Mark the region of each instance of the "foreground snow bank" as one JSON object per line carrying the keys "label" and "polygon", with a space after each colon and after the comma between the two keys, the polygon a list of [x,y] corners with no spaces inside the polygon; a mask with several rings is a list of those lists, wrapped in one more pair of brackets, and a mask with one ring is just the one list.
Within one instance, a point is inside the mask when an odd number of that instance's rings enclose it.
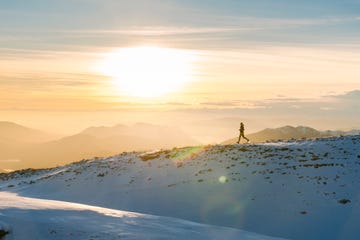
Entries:
{"label": "foreground snow bank", "polygon": [[25,239],[49,240],[62,239],[82,240],[87,239],[107,240],[112,239],[212,239],[269,240],[281,240],[278,238],[273,238],[230,228],[219,227],[207,225],[171,218],[148,215],[122,211],[117,210],[67,202],[24,197],[8,192],[0,192],[0,230],[10,233],[3,238],[7,240],[12,239],[20,240]]}

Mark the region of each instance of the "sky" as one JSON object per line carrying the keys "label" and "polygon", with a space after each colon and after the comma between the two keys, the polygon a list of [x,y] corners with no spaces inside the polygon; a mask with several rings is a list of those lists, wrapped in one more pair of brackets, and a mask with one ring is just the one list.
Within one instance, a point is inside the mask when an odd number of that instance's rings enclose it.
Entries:
{"label": "sky", "polygon": [[[93,125],[101,125],[147,121],[170,125],[180,119],[190,125],[194,122],[213,121],[221,119],[245,119],[250,130],[254,131],[264,127],[275,127],[283,124],[308,125],[319,128],[341,129],[360,128],[360,107],[360,0],[261,0],[257,1],[219,0],[168,0],[124,0],[120,1],[110,0],[31,0],[0,0],[0,120],[12,121],[32,127],[69,133]],[[136,72],[143,72],[140,90],[150,94],[159,83],[158,89],[181,77],[185,80],[173,89],[160,95],[129,94],[126,90],[130,86],[115,79],[122,74],[120,63],[134,57]],[[111,61],[109,56],[124,49],[137,49],[142,46],[153,46],[159,49],[168,49],[172,58],[159,61],[169,75],[161,75],[165,80],[156,83],[157,76],[150,75],[145,66],[167,53],[159,51],[149,58],[132,54],[117,56]],[[180,64],[173,51],[181,52],[189,66],[186,70],[177,68]],[[109,74],[100,67],[104,65],[120,67],[115,74]],[[123,81],[134,82],[138,74]]]}

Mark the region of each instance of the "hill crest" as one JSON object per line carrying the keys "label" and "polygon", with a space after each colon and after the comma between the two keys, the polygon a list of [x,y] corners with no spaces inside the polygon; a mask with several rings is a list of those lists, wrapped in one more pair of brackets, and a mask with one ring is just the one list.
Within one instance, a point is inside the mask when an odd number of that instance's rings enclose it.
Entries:
{"label": "hill crest", "polygon": [[[245,135],[251,140],[249,141],[256,143],[269,141],[286,140],[292,139],[319,138],[344,135],[352,135],[360,132],[356,130],[346,131],[336,131],[330,130],[324,131],[320,131],[308,126],[299,126],[295,127],[293,126],[287,125],[282,127],[276,128],[267,128],[255,133]],[[237,142],[238,138],[232,138],[221,143],[224,144],[233,144]]]}
{"label": "hill crest", "polygon": [[[13,191],[25,196],[31,196],[68,201],[157,215],[175,217],[208,224],[239,228],[258,233],[298,240],[303,239],[333,239],[340,234],[346,239],[356,240],[360,233],[357,220],[360,216],[360,208],[358,196],[360,192],[359,161],[360,136],[345,136],[306,140],[294,140],[259,144],[233,145],[218,145],[177,148],[152,152],[136,152],[124,153],[108,158],[95,158],[52,169],[22,171],[1,175],[1,191]],[[347,222],[347,233],[342,232],[343,228],[338,222]],[[326,233],[316,229],[327,229]],[[347,218],[351,212],[352,218]]]}

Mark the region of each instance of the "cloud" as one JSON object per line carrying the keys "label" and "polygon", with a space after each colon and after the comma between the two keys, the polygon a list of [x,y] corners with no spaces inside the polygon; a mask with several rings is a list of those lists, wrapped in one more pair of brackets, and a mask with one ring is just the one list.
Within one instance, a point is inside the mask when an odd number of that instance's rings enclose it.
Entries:
{"label": "cloud", "polygon": [[201,102],[200,105],[211,106],[215,106],[230,107],[236,106],[240,105],[236,102],[232,101],[225,101],[217,102],[213,101],[215,102]]}
{"label": "cloud", "polygon": [[[282,95],[280,98],[268,99],[261,101],[256,101],[252,102],[253,105],[260,106],[259,108],[244,108],[240,106],[232,106],[228,108],[217,105],[213,106],[209,105],[197,110],[182,110],[189,113],[205,116],[218,119],[223,117],[230,118],[235,118],[247,122],[250,128],[256,128],[260,130],[261,128],[288,125],[305,125],[314,127],[320,129],[341,129],[360,128],[359,122],[360,116],[360,111],[355,111],[360,108],[359,93],[359,89],[341,94],[328,96],[324,96],[317,98],[288,98]],[[223,123],[224,126],[228,126],[227,123]]]}
{"label": "cloud", "polygon": [[352,118],[356,117],[360,118],[360,111],[354,110],[360,108],[360,90],[354,90],[345,93],[334,95],[326,95],[319,98],[310,98],[298,99],[286,98],[280,99],[267,100],[263,103],[267,109],[271,109],[276,113],[283,115],[292,114],[304,114],[307,116],[312,117],[309,115],[320,117],[326,112],[327,113],[323,117],[327,117],[331,116],[336,119],[343,118]]}
{"label": "cloud", "polygon": [[167,102],[162,105],[175,106],[190,106],[192,105],[187,103],[181,102]]}
{"label": "cloud", "polygon": [[325,97],[328,97],[340,99],[352,100],[353,101],[360,102],[360,90],[354,90],[343,94],[337,95],[330,95]]}
{"label": "cloud", "polygon": [[124,35],[147,36],[175,35],[198,34],[219,33],[239,31],[249,31],[258,30],[258,28],[250,27],[195,27],[187,26],[179,27],[173,26],[175,27],[167,26],[147,26],[145,27],[134,27],[119,29],[97,29],[81,30],[59,31],[60,33],[83,34],[101,34]]}
{"label": "cloud", "polygon": [[300,26],[314,26],[334,24],[347,22],[358,21],[360,17],[318,18],[272,18],[250,17],[228,16],[206,16],[208,19],[207,24],[200,24],[195,21],[191,24],[171,23],[167,25],[153,24],[148,24],[144,23],[133,27],[131,23],[115,27],[91,28],[88,26],[83,26],[80,28],[69,27],[65,28],[35,27],[30,28],[16,27],[11,28],[1,27],[2,37],[5,37],[8,33],[13,37],[15,33],[21,38],[25,38],[21,34],[26,34],[27,37],[31,36],[38,37],[42,35],[48,36],[52,34],[60,34],[63,36],[71,37],[75,38],[81,36],[96,36],[101,38],[106,35],[148,36],[177,35],[207,34],[244,32],[255,31],[260,31],[276,29],[299,27]]}
{"label": "cloud", "polygon": [[289,106],[289,108],[299,109],[303,108],[299,105],[293,105]]}
{"label": "cloud", "polygon": [[198,104],[203,107],[207,107],[211,108],[212,107],[225,109],[228,108],[234,108],[251,109],[255,109],[262,108],[264,107],[262,103],[259,103],[255,101],[238,101],[235,100],[231,101],[214,101],[202,102]]}
{"label": "cloud", "polygon": [[[263,28],[250,26],[224,26],[220,27],[196,26],[163,26],[156,25],[152,26],[128,27],[93,29],[30,29],[1,29],[2,33],[2,38],[0,41],[27,40],[29,41],[38,39],[38,36],[49,39],[61,37],[74,40],[75,42],[78,38],[89,37],[96,39],[102,39],[106,37],[110,37],[121,36],[129,38],[138,37],[147,37],[170,36],[175,36],[179,35],[184,36],[188,35],[193,36],[200,36],[205,35],[209,37],[209,34],[228,34],[237,32],[241,33],[260,30]],[[15,32],[17,36],[13,36]]]}
{"label": "cloud", "polygon": [[220,110],[222,109],[234,114],[239,111],[246,111],[253,114],[270,114],[282,116],[289,115],[304,115],[304,118],[310,114],[314,116],[321,116],[323,110],[330,114],[338,115],[339,113],[344,114],[343,117],[350,116],[357,116],[360,118],[360,111],[354,111],[354,106],[360,106],[360,90],[354,90],[343,94],[333,95],[328,95],[317,98],[294,98],[283,96],[276,98],[252,101],[235,101],[203,102],[199,105],[206,109]]}
{"label": "cloud", "polygon": [[334,110],[334,108],[328,107],[321,107],[320,110],[329,111]]}
{"label": "cloud", "polygon": [[99,76],[88,74],[63,73],[45,72],[38,73],[34,72],[30,73],[22,72],[20,73],[13,73],[9,74],[3,73],[0,74],[0,87],[4,89],[12,87],[18,87],[26,91],[35,90],[41,90],[46,91],[53,88],[58,87],[86,87],[93,86],[93,87],[102,85],[100,79],[105,79],[105,76]]}
{"label": "cloud", "polygon": [[265,100],[265,101],[272,102],[301,102],[306,100],[302,98],[296,98],[283,96],[279,96],[276,98],[270,98]]}
{"label": "cloud", "polygon": [[91,57],[98,56],[98,53],[94,52],[85,51],[85,49],[84,48],[69,50],[51,50],[35,49],[13,48],[1,48],[0,46],[0,60],[13,60],[11,59],[19,60],[19,58],[24,59],[37,59],[35,60],[44,59],[50,59],[67,58],[78,57],[76,58],[83,57]]}
{"label": "cloud", "polygon": [[269,99],[264,100],[264,103],[274,104],[275,103],[280,103],[303,104],[307,104],[311,105],[316,104],[324,104],[341,103],[345,100],[350,100],[354,102],[360,102],[360,90],[355,90],[347,91],[347,92],[329,95],[323,95],[319,97],[315,98],[296,98],[283,96],[279,98],[275,98]]}

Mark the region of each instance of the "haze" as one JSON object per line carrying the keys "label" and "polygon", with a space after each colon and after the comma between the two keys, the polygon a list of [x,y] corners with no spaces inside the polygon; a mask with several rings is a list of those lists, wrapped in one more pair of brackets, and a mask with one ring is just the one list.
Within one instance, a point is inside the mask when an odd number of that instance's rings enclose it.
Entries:
{"label": "haze", "polygon": [[[55,1],[36,0],[32,2],[16,0],[1,2],[0,19],[0,114],[2,121],[9,121],[64,136],[77,133],[88,127],[142,122],[179,127],[202,143],[219,142],[236,134],[239,121],[245,122],[247,132],[254,132],[266,127],[277,127],[285,125],[308,125],[322,130],[359,128],[360,106],[360,44],[360,4],[357,0],[335,1],[262,1],[250,2],[228,1],[87,1],[77,0]],[[122,51],[128,54],[110,58]],[[130,71],[124,73],[124,67]]]}

